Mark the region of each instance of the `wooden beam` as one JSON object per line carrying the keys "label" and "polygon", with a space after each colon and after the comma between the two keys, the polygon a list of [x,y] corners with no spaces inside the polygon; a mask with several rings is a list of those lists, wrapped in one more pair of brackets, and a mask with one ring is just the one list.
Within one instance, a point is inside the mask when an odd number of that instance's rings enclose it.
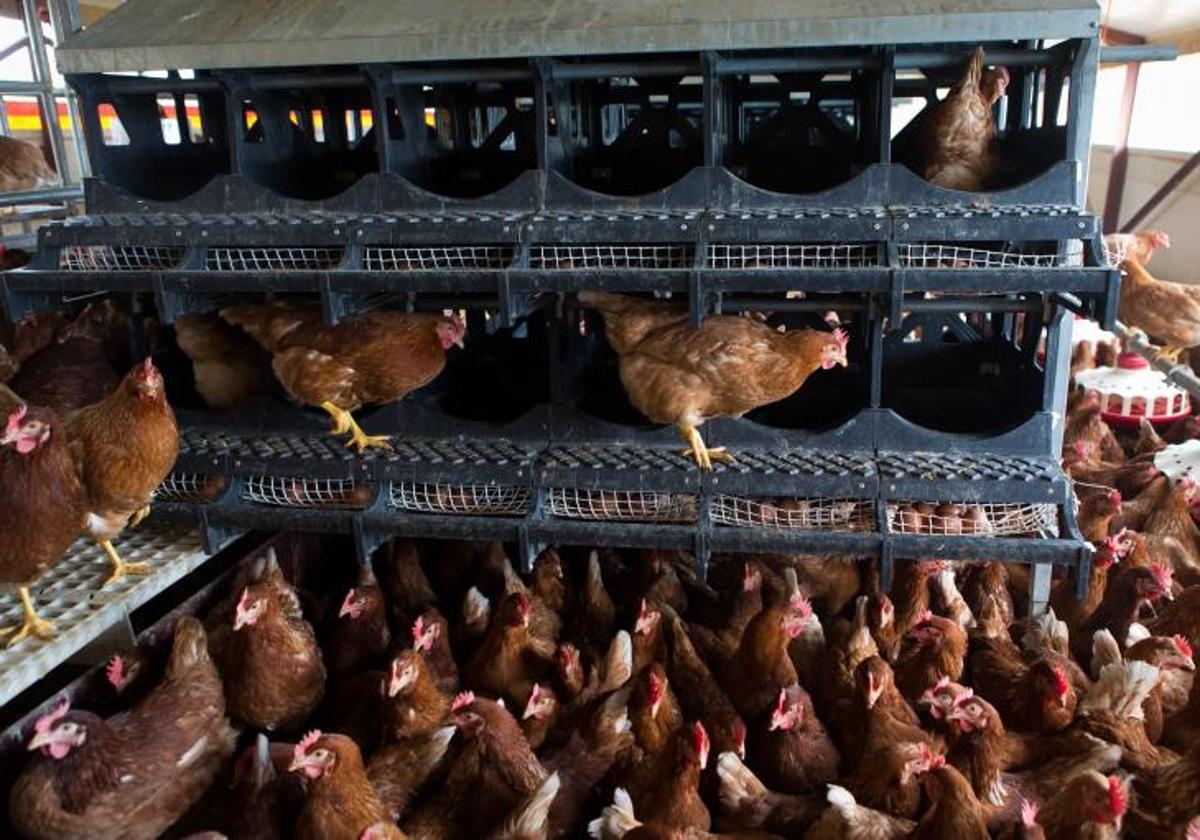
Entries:
{"label": "wooden beam", "polygon": [[1121,232],[1130,232],[1134,230],[1152,214],[1154,210],[1200,167],[1200,151],[1190,157],[1128,221],[1120,227]]}
{"label": "wooden beam", "polygon": [[1128,167],[1128,141],[1131,125],[1131,120],[1136,98],[1140,67],[1140,63],[1132,63],[1125,67],[1125,83],[1118,121],[1118,130],[1111,161],[1102,222],[1104,233],[1111,233],[1117,229]]}

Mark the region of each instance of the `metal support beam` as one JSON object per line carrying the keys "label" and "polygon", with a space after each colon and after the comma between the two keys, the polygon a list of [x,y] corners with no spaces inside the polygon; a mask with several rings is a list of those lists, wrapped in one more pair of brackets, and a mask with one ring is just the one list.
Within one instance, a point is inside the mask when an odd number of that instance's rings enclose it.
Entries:
{"label": "metal support beam", "polygon": [[1130,232],[1134,230],[1141,224],[1157,209],[1159,205],[1169,197],[1190,177],[1200,164],[1200,152],[1196,152],[1185,162],[1133,216],[1119,228],[1121,232]]}
{"label": "metal support beam", "polygon": [[1125,82],[1121,106],[1118,119],[1118,131],[1111,161],[1102,222],[1104,233],[1110,233],[1116,230],[1126,181],[1128,164],[1128,140],[1136,97],[1140,67],[1139,63],[1131,63],[1126,66]]}
{"label": "metal support beam", "polygon": [[67,168],[65,143],[57,117],[57,107],[53,89],[53,81],[45,47],[45,41],[37,13],[35,0],[23,0],[22,5],[27,35],[29,39],[34,81],[42,86],[38,97],[46,130],[48,134],[53,158],[53,165],[62,183],[66,183]]}

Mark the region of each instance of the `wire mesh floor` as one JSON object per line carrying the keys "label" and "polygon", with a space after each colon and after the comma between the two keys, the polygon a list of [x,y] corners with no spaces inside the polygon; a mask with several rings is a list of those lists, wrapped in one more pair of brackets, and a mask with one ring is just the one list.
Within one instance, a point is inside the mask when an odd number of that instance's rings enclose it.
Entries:
{"label": "wire mesh floor", "polygon": [[413,512],[460,515],[523,516],[529,512],[531,495],[529,487],[490,484],[484,485],[469,485],[440,483],[396,482],[391,489],[391,504],[393,508]]}
{"label": "wire mesh floor", "polygon": [[717,525],[746,528],[769,528],[791,530],[857,532],[874,530],[873,503],[866,499],[790,498],[755,498],[718,494],[712,499],[710,519]]}
{"label": "wire mesh floor", "polygon": [[[9,648],[0,648],[0,707],[102,635],[106,630],[126,620],[128,614],[202,564],[208,557],[201,548],[199,533],[192,529],[149,524],[124,534],[114,544],[126,562],[148,562],[152,570],[149,575],[127,576],[101,589],[111,570],[105,554],[93,541],[78,539],[61,561],[33,585],[32,594],[39,616],[56,624],[57,635],[48,641],[28,637]],[[19,624],[23,613],[16,590],[7,589],[0,594],[0,627]]]}
{"label": "wire mesh floor", "polygon": [[246,501],[260,505],[276,507],[322,509],[362,509],[371,501],[372,486],[349,479],[330,479],[277,476],[247,476],[242,491],[242,498]]}
{"label": "wire mesh floor", "polygon": [[168,475],[154,492],[154,499],[161,501],[179,503],[205,504],[216,500],[228,485],[228,478],[222,475],[181,472],[173,472]]}
{"label": "wire mesh floor", "polygon": [[607,521],[675,522],[684,523],[696,522],[698,515],[697,497],[691,494],[644,491],[608,490],[588,490],[573,488],[548,488],[546,500],[546,509],[550,515],[562,518]]}
{"label": "wire mesh floor", "polygon": [[1056,504],[988,503],[979,504],[944,502],[940,503],[902,501],[888,504],[887,509],[889,532],[904,534],[958,536],[1059,537],[1059,531]]}

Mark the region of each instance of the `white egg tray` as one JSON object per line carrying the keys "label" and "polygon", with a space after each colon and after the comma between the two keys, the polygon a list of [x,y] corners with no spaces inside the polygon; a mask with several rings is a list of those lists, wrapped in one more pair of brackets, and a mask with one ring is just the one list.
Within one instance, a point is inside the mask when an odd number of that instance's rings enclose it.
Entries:
{"label": "white egg tray", "polygon": [[[128,575],[101,589],[112,569],[103,550],[91,540],[78,539],[61,561],[34,584],[31,591],[38,614],[56,625],[56,635],[50,641],[29,637],[0,650],[0,707],[99,638],[116,628],[128,628],[128,614],[208,560],[201,546],[199,532],[184,527],[147,524],[123,534],[114,545],[125,562],[148,562],[153,570],[147,575]],[[17,590],[6,587],[0,594],[0,627],[19,625],[23,614]],[[105,655],[97,651],[97,661]]]}

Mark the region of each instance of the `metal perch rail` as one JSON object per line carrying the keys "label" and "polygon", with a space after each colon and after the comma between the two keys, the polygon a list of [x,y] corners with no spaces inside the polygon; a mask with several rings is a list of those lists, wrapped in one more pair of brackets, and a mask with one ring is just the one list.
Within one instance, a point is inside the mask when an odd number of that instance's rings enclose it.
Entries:
{"label": "metal perch rail", "polygon": [[1175,362],[1164,356],[1161,349],[1151,343],[1145,333],[1140,330],[1126,326],[1121,321],[1115,321],[1115,331],[1121,338],[1125,348],[1133,351],[1145,358],[1157,370],[1163,373],[1170,382],[1186,390],[1193,399],[1200,400],[1200,379],[1189,366]]}

